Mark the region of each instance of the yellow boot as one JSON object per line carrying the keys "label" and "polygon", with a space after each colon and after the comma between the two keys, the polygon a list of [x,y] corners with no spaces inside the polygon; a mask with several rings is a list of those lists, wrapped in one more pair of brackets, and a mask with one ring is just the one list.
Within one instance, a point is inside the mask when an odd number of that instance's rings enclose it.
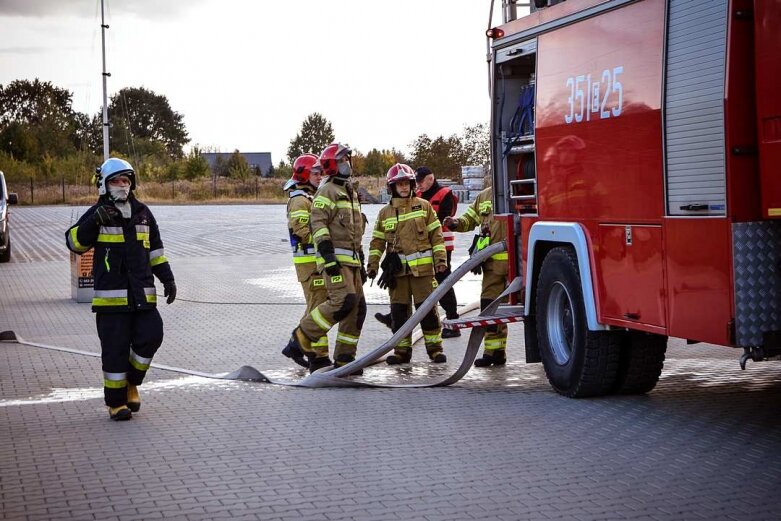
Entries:
{"label": "yellow boot", "polygon": [[127,391],[127,406],[131,412],[137,412],[140,410],[141,402],[140,397],[137,386],[129,383]]}
{"label": "yellow boot", "polygon": [[109,407],[109,411],[110,419],[116,421],[124,421],[132,419],[132,413],[126,404],[115,408]]}

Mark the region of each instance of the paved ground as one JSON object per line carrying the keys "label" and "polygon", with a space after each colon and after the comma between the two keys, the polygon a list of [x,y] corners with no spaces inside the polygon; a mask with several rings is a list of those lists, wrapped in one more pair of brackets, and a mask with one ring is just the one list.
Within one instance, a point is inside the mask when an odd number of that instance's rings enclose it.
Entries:
{"label": "paved ground", "polygon": [[[781,377],[778,363],[750,364],[747,371],[739,371],[736,350],[671,341],[662,381],[649,396],[575,400],[560,397],[548,388],[541,366],[522,363],[522,325],[511,326],[510,364],[503,368],[473,371],[451,388],[411,390],[306,389],[212,380],[152,369],[142,391],[144,406],[130,423],[109,422],[102,403],[99,359],[13,344],[0,344],[0,519],[409,519],[432,520],[483,519],[781,519]],[[180,301],[160,309],[166,324],[166,340],[155,362],[209,372],[231,371],[246,363],[280,379],[302,378],[278,353],[303,309],[285,241],[283,210],[280,206],[211,206],[207,207],[154,207],[179,287]],[[13,262],[0,266],[0,331],[12,329],[28,340],[98,353],[99,347],[89,306],[70,301],[69,267],[62,233],[79,208],[13,208]],[[371,367],[363,378],[375,382],[423,381],[454,369],[466,342],[448,340],[449,363],[432,369],[419,352],[411,369]],[[364,353],[387,338],[387,331],[370,317],[358,350]],[[475,300],[480,280],[471,277],[456,286],[460,303]],[[375,288],[367,288],[370,314],[386,309],[387,298]],[[462,259],[469,237],[458,239]],[[371,221],[379,207],[366,207]]]}

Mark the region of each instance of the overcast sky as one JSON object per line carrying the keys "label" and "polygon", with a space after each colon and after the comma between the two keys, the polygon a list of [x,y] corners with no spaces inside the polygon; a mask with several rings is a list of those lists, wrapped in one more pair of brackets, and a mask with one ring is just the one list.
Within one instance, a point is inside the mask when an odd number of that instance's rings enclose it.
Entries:
{"label": "overcast sky", "polygon": [[[370,148],[399,148],[405,151],[416,136],[460,133],[464,125],[489,121],[484,32],[487,28],[490,0],[399,0],[383,2],[372,0],[106,0],[109,95],[127,86],[143,86],[167,97],[173,109],[182,114],[193,143],[226,151],[271,152],[275,164],[286,155],[287,146],[308,113],[319,112],[332,122],[337,138],[366,153]],[[14,80],[39,78],[74,92],[74,109],[91,114],[99,112],[102,99],[101,74],[100,0],[0,0],[0,84]],[[501,23],[497,7],[493,25]]]}

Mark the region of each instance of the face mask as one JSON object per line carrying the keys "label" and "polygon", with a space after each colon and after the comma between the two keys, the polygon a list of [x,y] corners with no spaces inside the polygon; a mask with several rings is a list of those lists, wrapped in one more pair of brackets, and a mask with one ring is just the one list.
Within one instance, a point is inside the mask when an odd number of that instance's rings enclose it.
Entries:
{"label": "face mask", "polygon": [[127,201],[130,191],[130,187],[109,187],[109,195],[113,201]]}
{"label": "face mask", "polygon": [[349,162],[346,161],[341,163],[338,166],[338,174],[343,177],[349,177],[353,171]]}

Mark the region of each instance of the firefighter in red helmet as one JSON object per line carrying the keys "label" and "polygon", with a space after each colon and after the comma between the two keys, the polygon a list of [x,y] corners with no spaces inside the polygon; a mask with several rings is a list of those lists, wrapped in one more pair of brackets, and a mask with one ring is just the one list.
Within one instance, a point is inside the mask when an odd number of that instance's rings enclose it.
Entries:
{"label": "firefighter in red helmet", "polygon": [[352,184],[351,150],[338,142],[325,147],[319,158],[325,180],[315,194],[312,206],[310,222],[312,238],[316,247],[316,262],[325,282],[327,300],[317,306],[301,320],[291,337],[290,344],[308,355],[310,373],[331,364],[327,345],[317,343],[337,322],[339,326],[334,353],[334,366],[339,367],[355,360],[360,333],[366,314],[366,303],[362,287],[366,277],[364,266],[364,256],[361,244],[365,223],[357,193]]}
{"label": "firefighter in red helmet", "polygon": [[[306,303],[305,316],[326,300],[327,296],[324,278],[318,271],[316,265],[316,253],[310,226],[311,212],[313,198],[321,179],[322,168],[316,155],[312,154],[303,154],[294,161],[292,178],[285,183],[284,190],[288,192],[289,199],[287,205],[288,230],[297,278],[302,287]],[[303,367],[309,367],[308,358],[314,358],[314,351],[306,353],[291,340],[281,353]],[[326,335],[322,335],[312,343],[313,350],[328,350],[328,339]]]}
{"label": "firefighter in red helmet", "polygon": [[[388,287],[391,303],[392,331],[398,331],[411,314],[411,304],[418,308],[437,286],[435,272],[444,272],[447,268],[447,259],[440,221],[429,203],[415,196],[415,172],[408,165],[396,163],[387,171],[387,182],[388,190],[392,197],[390,202],[380,210],[372,235],[368,265],[368,277],[375,278],[380,267],[384,270],[379,280],[380,288]],[[441,324],[435,306],[424,318],[421,323],[427,354],[433,363],[442,363],[447,360],[442,350]],[[395,347],[393,355],[387,357],[386,362],[391,365],[409,363],[412,355],[411,336],[407,336]],[[381,266],[380,261],[384,251],[385,255]]]}

